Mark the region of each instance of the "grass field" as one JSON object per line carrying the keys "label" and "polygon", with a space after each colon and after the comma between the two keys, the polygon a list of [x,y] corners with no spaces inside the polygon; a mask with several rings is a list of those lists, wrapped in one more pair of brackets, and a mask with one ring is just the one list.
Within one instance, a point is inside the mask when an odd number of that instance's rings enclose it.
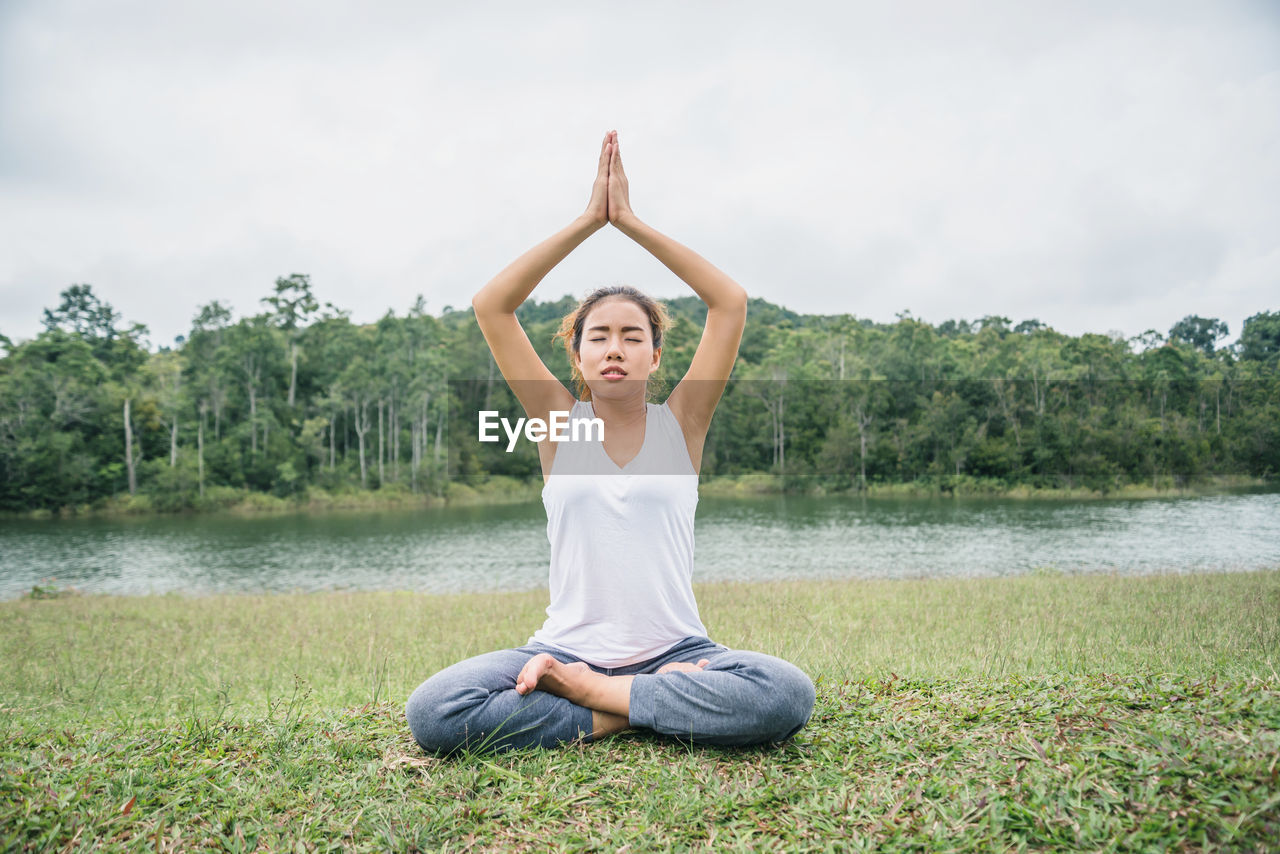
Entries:
{"label": "grass field", "polygon": [[720,643],[778,654],[803,666],[819,686],[814,718],[795,740],[777,748],[701,749],[637,733],[557,751],[441,759],[422,754],[408,734],[400,709],[410,690],[434,671],[467,655],[523,643],[540,621],[546,593],[443,597],[403,593],[345,593],[197,598],[57,596],[0,603],[0,850],[51,850],[95,846],[128,850],[278,850],[657,849],[827,850],[874,849],[1276,850],[1280,831],[1280,571],[1257,573],[1140,577],[1042,575],[1007,579],[717,585],[698,588],[705,623]]}

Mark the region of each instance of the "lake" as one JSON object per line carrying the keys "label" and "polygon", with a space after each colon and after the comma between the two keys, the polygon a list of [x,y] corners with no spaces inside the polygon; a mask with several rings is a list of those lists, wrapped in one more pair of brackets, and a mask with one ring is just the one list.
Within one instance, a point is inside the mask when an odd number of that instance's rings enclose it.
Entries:
{"label": "lake", "polygon": [[[1163,499],[1074,501],[769,497],[702,499],[698,507],[695,581],[1010,576],[1048,569],[1069,573],[1107,572],[1129,574],[1280,569],[1280,492]],[[87,592],[122,594],[343,590],[410,590],[436,592],[522,590],[546,587],[549,555],[542,504],[532,504],[342,515],[159,517],[140,519],[1,520],[0,529],[0,598],[14,598],[49,580]]]}

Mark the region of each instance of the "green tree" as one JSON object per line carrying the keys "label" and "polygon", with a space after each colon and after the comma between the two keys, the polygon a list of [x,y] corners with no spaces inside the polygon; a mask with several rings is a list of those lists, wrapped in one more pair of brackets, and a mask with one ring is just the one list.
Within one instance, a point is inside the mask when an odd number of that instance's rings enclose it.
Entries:
{"label": "green tree", "polygon": [[69,287],[60,293],[61,302],[56,309],[45,309],[42,322],[46,330],[60,330],[75,335],[88,343],[100,358],[108,353],[112,342],[120,332],[116,327],[121,317],[110,305],[96,296],[89,284],[77,284]]}
{"label": "green tree", "polygon": [[1240,359],[1275,364],[1280,357],[1280,312],[1263,311],[1253,315],[1245,320],[1241,336],[1238,343]]}
{"label": "green tree", "polygon": [[294,408],[297,379],[300,329],[308,323],[320,307],[312,293],[309,275],[294,273],[287,277],[278,277],[275,282],[273,295],[262,299],[273,309],[272,321],[285,331],[289,345],[290,361],[290,379],[287,403],[289,408]]}
{"label": "green tree", "polygon": [[1228,335],[1228,327],[1226,323],[1216,318],[1207,318],[1189,314],[1169,329],[1169,340],[1193,347],[1210,356],[1214,354],[1217,342]]}

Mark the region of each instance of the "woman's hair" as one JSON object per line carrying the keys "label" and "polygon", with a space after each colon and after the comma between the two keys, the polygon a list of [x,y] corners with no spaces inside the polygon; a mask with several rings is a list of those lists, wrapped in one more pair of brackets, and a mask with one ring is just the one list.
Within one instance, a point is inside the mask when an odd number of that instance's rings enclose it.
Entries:
{"label": "woman's hair", "polygon": [[[563,320],[551,342],[562,339],[571,366],[572,378],[578,397],[583,400],[591,400],[591,393],[580,371],[574,362],[573,355],[579,352],[587,315],[597,305],[610,297],[620,297],[630,300],[644,311],[649,320],[654,350],[661,348],[665,332],[671,327],[672,321],[663,304],[632,287],[624,285],[618,285],[598,288],[583,299]],[[646,395],[651,396],[662,384],[661,368],[650,377]]]}

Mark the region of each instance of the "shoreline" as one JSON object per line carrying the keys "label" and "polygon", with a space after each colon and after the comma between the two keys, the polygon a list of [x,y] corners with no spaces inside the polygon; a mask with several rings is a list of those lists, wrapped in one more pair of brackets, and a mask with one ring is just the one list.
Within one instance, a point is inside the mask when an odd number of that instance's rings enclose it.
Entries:
{"label": "shoreline", "polygon": [[[1152,573],[1094,572],[1065,571],[1054,567],[1037,567],[1024,573],[1008,575],[879,577],[822,577],[695,581],[693,587],[697,598],[731,596],[764,591],[836,591],[854,587],[880,590],[915,584],[929,587],[994,585],[998,588],[1011,584],[1080,583],[1093,585],[1132,582],[1139,583],[1162,579],[1207,580],[1227,576],[1259,576],[1280,575],[1280,562],[1273,566],[1233,570],[1172,570]],[[0,610],[21,602],[67,599],[99,602],[153,600],[182,602],[236,600],[387,598],[425,598],[433,602],[475,603],[499,600],[544,602],[549,593],[545,585],[523,589],[431,591],[402,588],[342,588],[259,590],[178,590],[132,593],[86,591],[72,585],[58,586],[56,578],[50,578],[15,596],[0,595]]]}
{"label": "shoreline", "polygon": [[[496,476],[475,485],[455,480],[446,486],[443,495],[410,492],[400,486],[360,492],[330,492],[316,487],[299,496],[285,497],[225,487],[211,488],[203,506],[163,509],[148,495],[118,496],[98,504],[0,513],[0,520],[88,519],[186,517],[356,514],[534,503],[540,500],[543,483]],[[746,498],[779,497],[889,499],[980,499],[1029,501],[1166,499],[1263,492],[1276,489],[1280,484],[1259,477],[1214,476],[1183,484],[1167,478],[1156,484],[1125,484],[1103,490],[1082,487],[1044,488],[963,477],[900,483],[871,483],[864,489],[838,489],[825,485],[803,487],[806,476],[787,478],[768,474],[754,473],[730,476],[711,476],[699,483],[700,498]]]}
{"label": "shoreline", "polygon": [[1193,497],[1224,494],[1241,494],[1270,491],[1280,485],[1262,478],[1234,476],[1211,476],[1188,483],[1179,483],[1170,478],[1162,479],[1156,487],[1148,483],[1119,485],[1103,490],[1081,486],[1044,488],[1023,484],[1009,485],[999,481],[968,478],[945,478],[940,481],[918,481],[894,483],[869,483],[865,489],[834,489],[821,485],[805,489],[776,487],[781,478],[771,475],[748,474],[736,476],[716,477],[700,483],[700,497],[790,496],[883,499],[946,499],[1073,500],[1118,500]]}

